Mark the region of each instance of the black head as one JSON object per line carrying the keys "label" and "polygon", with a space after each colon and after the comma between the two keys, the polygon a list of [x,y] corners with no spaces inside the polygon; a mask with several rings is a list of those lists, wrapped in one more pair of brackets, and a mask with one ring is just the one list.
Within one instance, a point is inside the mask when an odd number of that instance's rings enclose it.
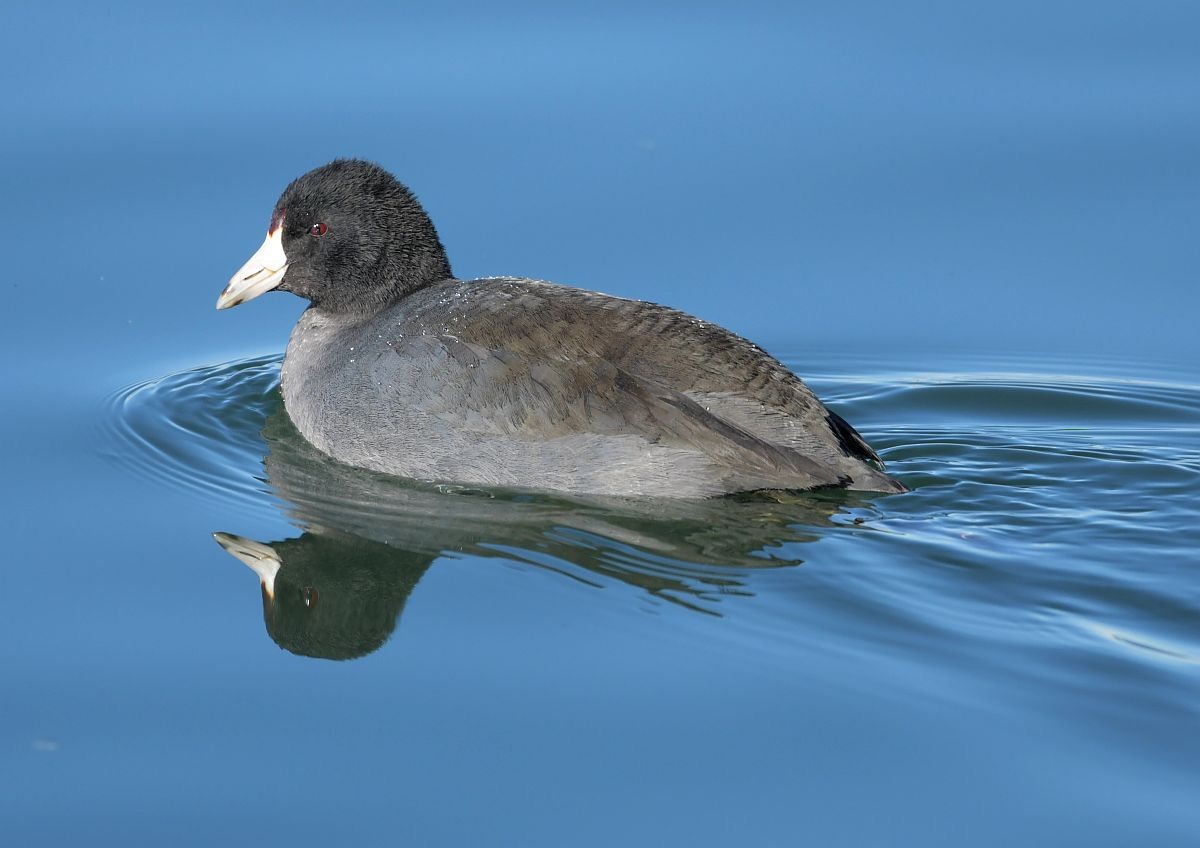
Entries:
{"label": "black head", "polygon": [[434,225],[412,192],[383,168],[362,160],[342,159],[308,172],[288,185],[274,208],[265,244],[231,281],[218,303],[218,309],[236,305],[271,289],[294,292],[324,310],[340,313],[371,315],[413,291],[453,275]]}

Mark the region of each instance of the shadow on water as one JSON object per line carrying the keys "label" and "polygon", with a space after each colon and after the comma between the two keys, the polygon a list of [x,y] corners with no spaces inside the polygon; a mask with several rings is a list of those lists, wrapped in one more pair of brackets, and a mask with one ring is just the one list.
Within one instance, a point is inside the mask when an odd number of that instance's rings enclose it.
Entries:
{"label": "shadow on water", "polygon": [[746,593],[738,574],[742,569],[797,565],[801,560],[781,553],[780,544],[815,540],[817,536],[800,528],[825,525],[848,504],[844,496],[700,501],[558,498],[540,493],[500,492],[453,486],[423,485],[340,465],[314,449],[296,431],[278,403],[261,431],[269,450],[263,461],[267,482],[302,535],[266,543],[226,533],[214,534],[224,549],[257,572],[262,588],[267,633],[284,649],[307,656],[346,660],[373,652],[387,640],[414,586],[440,556],[456,553],[521,562],[599,587],[615,580],[692,610],[719,615],[716,605],[722,597]]}

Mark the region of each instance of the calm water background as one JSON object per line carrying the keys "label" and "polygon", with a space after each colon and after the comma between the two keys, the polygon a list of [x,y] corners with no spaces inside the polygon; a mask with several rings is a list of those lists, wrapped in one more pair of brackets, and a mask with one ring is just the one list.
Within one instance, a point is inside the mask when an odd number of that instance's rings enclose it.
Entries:
{"label": "calm water background", "polygon": [[[0,40],[5,330],[1,338],[5,614],[0,617],[0,827],[11,844],[277,843],[392,844],[1196,844],[1200,839],[1200,360],[1195,342],[1200,174],[1200,7],[1185,3],[784,6],[457,5],[209,4],[184,10],[51,4],[5,11]],[[227,277],[257,245],[278,191],[300,172],[341,154],[375,158],[413,186],[431,211],[459,276],[518,273],[677,305],[763,342],[878,446],[913,494],[885,499],[800,499],[788,504],[605,504],[412,486],[348,473],[312,457],[279,415],[275,359],[302,304],[281,294],[221,315],[212,306]],[[256,578],[211,539],[217,530],[276,546],[292,602],[321,592],[309,621],[297,607],[265,627]],[[313,653],[366,653],[343,663],[300,656],[276,645]]]}

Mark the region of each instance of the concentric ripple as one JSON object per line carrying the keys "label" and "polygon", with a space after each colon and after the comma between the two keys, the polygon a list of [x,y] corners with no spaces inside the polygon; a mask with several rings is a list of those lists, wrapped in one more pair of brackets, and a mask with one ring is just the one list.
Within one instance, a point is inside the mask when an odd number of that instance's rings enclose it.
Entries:
{"label": "concentric ripple", "polygon": [[[789,503],[597,501],[408,483],[341,466],[316,452],[295,432],[283,411],[277,386],[279,357],[269,356],[192,369],[128,387],[112,396],[105,414],[104,449],[111,458],[152,480],[238,514],[277,517],[281,508],[301,530],[331,530],[430,555],[458,551],[528,563],[600,585],[612,580],[640,586],[658,597],[710,610],[722,599],[746,594],[771,595],[769,583],[749,577],[745,566],[829,563],[815,581],[827,580],[815,618],[842,611],[831,627],[872,619],[862,638],[876,638],[883,611],[908,635],[925,631],[933,641],[960,638],[966,625],[991,638],[1021,641],[1032,631],[1150,657],[1156,662],[1200,663],[1194,625],[1200,606],[1195,574],[1200,538],[1191,516],[1200,496],[1200,390],[1190,383],[1063,373],[886,371],[873,377],[826,375],[811,381],[820,396],[859,427],[913,493],[886,498],[800,497]],[[759,614],[792,620],[794,601],[784,592],[760,599]]]}
{"label": "concentric ripple", "polygon": [[278,390],[280,356],[272,355],[190,369],[125,387],[108,398],[101,422],[102,450],[112,460],[130,468],[151,481],[194,492],[198,497],[246,506],[265,507],[262,461],[267,446],[260,432],[272,411],[282,406]]}
{"label": "concentric ripple", "polygon": [[[886,458],[890,470],[916,487],[958,488],[953,506],[982,508],[988,487],[996,487],[996,506],[1008,513],[1035,494],[1053,499],[1067,492],[1088,509],[1096,509],[1089,496],[1109,492],[1129,492],[1131,484],[1142,496],[1175,497],[1193,490],[1200,467],[1200,390],[1195,385],[1115,378],[995,374],[915,373],[885,374],[870,378],[828,376],[810,381],[822,397],[861,429]],[[101,423],[105,454],[152,480],[208,497],[264,504],[264,461],[269,446],[263,430],[282,405],[278,390],[279,356],[272,355],[190,369],[126,387],[110,396]],[[285,418],[272,426],[278,441],[291,441]],[[441,487],[456,494],[495,496],[465,487]],[[887,500],[889,511],[911,498]],[[1024,493],[1014,502],[1014,490]]]}
{"label": "concentric ripple", "polygon": [[[925,633],[925,650],[952,654],[965,633],[1030,654],[1029,666],[1007,669],[1015,676],[1071,676],[1083,664],[1132,662],[1142,676],[1172,664],[1175,673],[1200,661],[1200,588],[1200,530],[1193,519],[1200,499],[1200,387],[1190,383],[1157,381],[1136,374],[1075,376],[1059,373],[912,373],[865,379],[819,381],[821,393],[835,405],[848,403],[853,419],[915,492],[879,503],[881,514],[871,525],[890,534],[885,543],[876,536],[842,547],[838,555],[860,564],[869,581],[831,583],[828,596],[868,617],[886,609],[906,635]],[[1107,677],[1098,674],[1093,685],[1119,687],[1120,666]],[[1173,697],[1147,683],[1138,697]],[[900,568],[877,565],[885,557],[904,564]]]}

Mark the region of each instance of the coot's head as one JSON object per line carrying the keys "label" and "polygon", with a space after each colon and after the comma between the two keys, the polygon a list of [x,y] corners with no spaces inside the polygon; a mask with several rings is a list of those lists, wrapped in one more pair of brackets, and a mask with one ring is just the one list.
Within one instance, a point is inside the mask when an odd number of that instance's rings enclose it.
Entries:
{"label": "coot's head", "polygon": [[233,277],[217,301],[218,310],[234,306],[272,290],[291,291],[327,311],[371,315],[410,292],[453,275],[433,224],[411,191],[383,168],[362,160],[342,159],[308,172],[288,185],[274,208],[264,244]]}

